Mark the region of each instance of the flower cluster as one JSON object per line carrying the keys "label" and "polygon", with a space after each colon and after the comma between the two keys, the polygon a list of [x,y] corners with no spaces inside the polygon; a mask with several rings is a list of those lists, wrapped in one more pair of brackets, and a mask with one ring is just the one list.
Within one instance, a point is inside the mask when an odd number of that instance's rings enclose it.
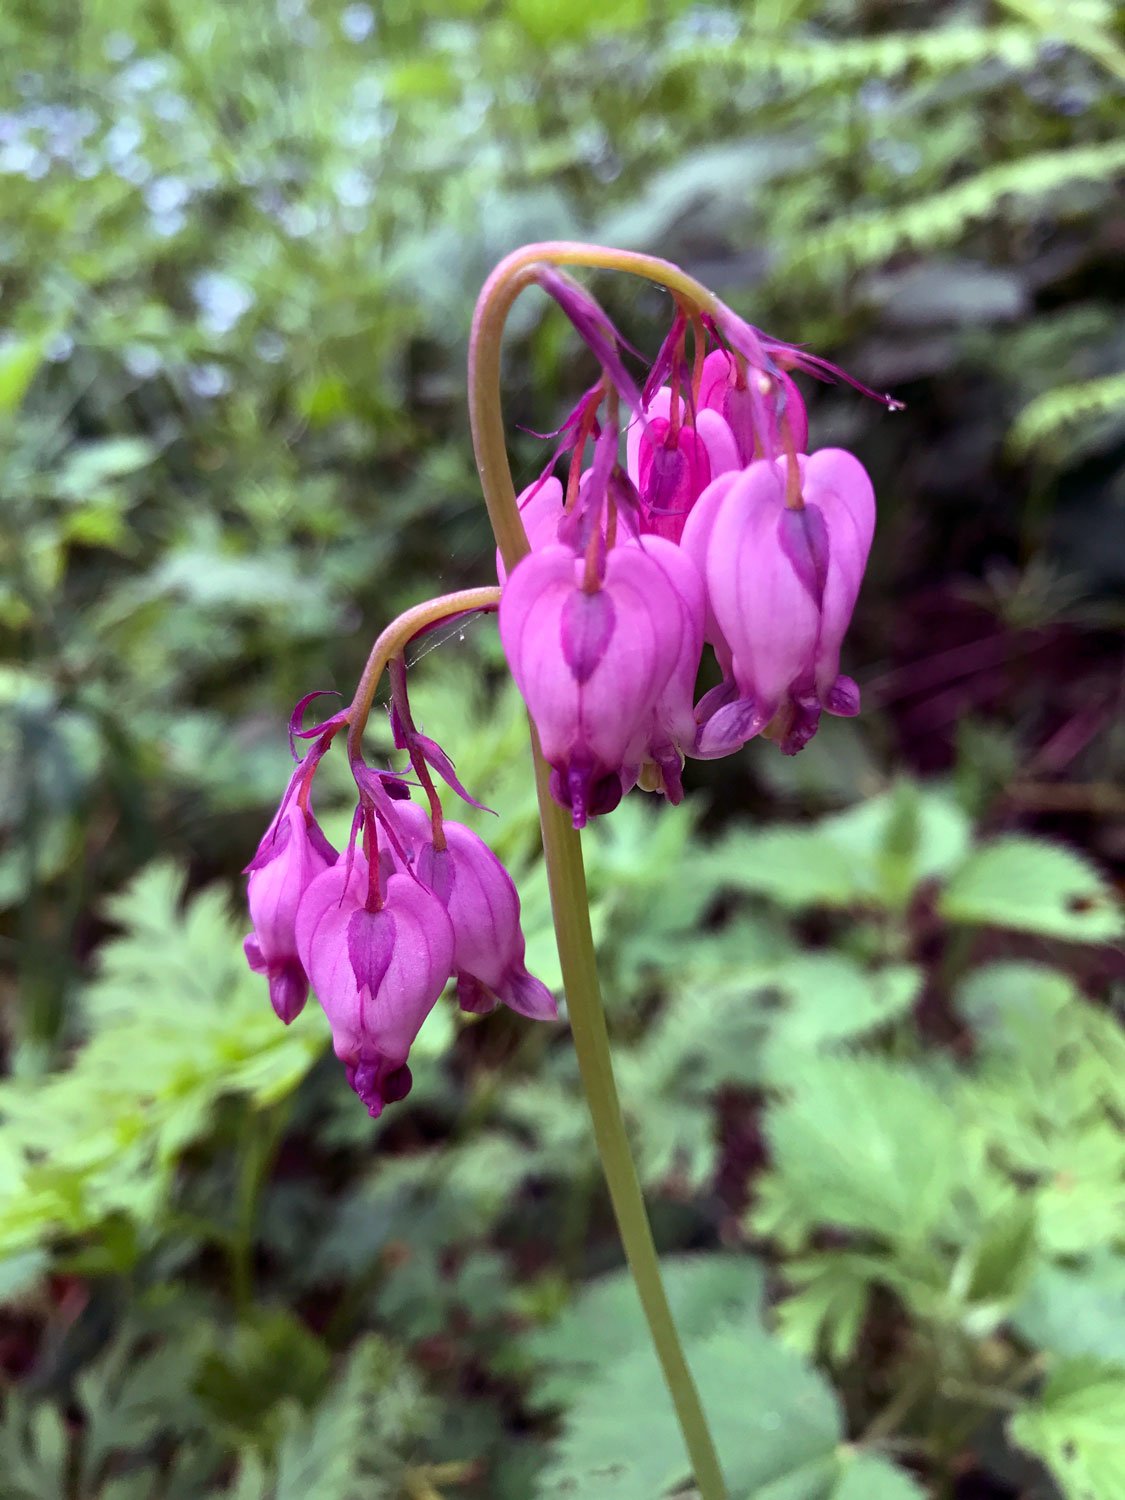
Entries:
{"label": "flower cluster", "polygon": [[[761,733],[794,754],[816,733],[821,712],[851,716],[860,709],[857,685],[839,672],[841,645],[854,607],[872,539],[876,509],[870,479],[854,455],[833,447],[808,454],[808,420],[791,369],[830,379],[838,373],[816,358],[767,338],[724,309],[718,318],[678,315],[641,392],[630,381],[604,314],[591,312],[587,295],[555,272],[542,279],[601,358],[605,375],[561,428],[563,440],[549,467],[517,500],[531,552],[507,576],[501,564],[500,632],[507,660],[536,726],[555,799],[570,810],[576,827],[613,808],[635,784],[680,801],[683,759],[725,757]],[[705,642],[714,650],[722,681],[695,701],[695,689]],[[631,407],[624,465],[619,460],[618,405],[622,399]],[[564,454],[570,456],[566,486],[552,472]]]}
{"label": "flower cluster", "polygon": [[[806,352],[765,337],[699,289],[707,304],[679,304],[670,330],[641,387],[630,376],[623,342],[596,301],[550,263],[520,264],[560,304],[602,368],[563,426],[550,464],[517,500],[528,551],[509,571],[498,553],[499,589],[467,590],[409,610],[378,639],[352,705],[308,730],[300,726],[310,695],[297,706],[290,728],[297,770],[248,870],[252,932],[244,943],[250,967],[267,975],[272,1006],[288,1025],[315,989],[351,1085],[373,1115],[410,1090],[409,1050],[427,1014],[453,979],[461,1009],[479,1014],[500,1004],[538,1020],[556,1015],[555,998],[527,969],[516,885],[495,855],[469,827],[444,817],[433,772],[470,803],[445,752],[412,722],[406,686],[405,647],[416,635],[468,610],[497,607],[504,654],[534,722],[553,796],[579,829],[637,785],[680,801],[684,759],[725,757],[761,733],[793,754],[816,733],[821,712],[850,716],[860,709],[857,685],[840,672],[840,654],[870,549],[876,511],[871,483],[856,457],[832,447],[809,453],[807,413],[792,372],[832,380],[842,373]],[[358,802],[347,847],[339,853],[324,836],[309,807],[314,772],[344,727]],[[391,683],[390,722],[395,748],[407,752],[412,778],[367,766],[359,743],[376,686],[387,667]],[[713,650],[720,681],[695,697],[706,645]],[[410,799],[415,785],[426,795],[428,810]],[[630,413],[622,444],[621,405]]]}
{"label": "flower cluster", "polygon": [[391,714],[397,737],[432,795],[430,814],[411,800],[409,783],[394,774],[376,772],[353,758],[359,800],[349,848],[338,854],[311,813],[309,798],[316,767],[348,716],[344,712],[310,730],[293,729],[294,737],[315,737],[316,745],[298,764],[279,809],[248,868],[248,900],[254,929],[243,944],[251,968],[268,976],[270,998],[280,1019],[288,1024],[302,1011],[312,986],[329,1021],[336,1053],[345,1066],[347,1080],[374,1117],[386,1103],[403,1099],[411,1086],[408,1052],[425,1019],[452,977],[462,1010],[485,1013],[502,1002],[525,1016],[548,1020],[558,1013],[552,993],[527,971],[518,895],[510,875],[485,842],[467,826],[443,817],[426,764],[448,765],[441,748],[416,731],[405,706],[404,677]]}

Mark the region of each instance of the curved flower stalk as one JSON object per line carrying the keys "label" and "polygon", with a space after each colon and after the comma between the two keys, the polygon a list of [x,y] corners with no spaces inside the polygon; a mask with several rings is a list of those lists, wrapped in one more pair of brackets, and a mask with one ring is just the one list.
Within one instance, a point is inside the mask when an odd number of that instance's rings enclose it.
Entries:
{"label": "curved flower stalk", "polygon": [[[350,705],[306,731],[299,721],[313,693],[297,705],[290,728],[297,768],[248,872],[253,931],[245,941],[250,967],[267,974],[273,1008],[289,1024],[315,990],[351,1087],[374,1116],[410,1091],[409,1048],[451,980],[462,1011],[484,1014],[501,1004],[532,1020],[554,1019],[556,999],[526,968],[518,892],[511,876],[477,833],[446,817],[434,776],[471,803],[449,756],[411,718],[404,651],[410,640],[470,610],[498,610],[503,651],[530,713],[544,851],[571,1029],[594,1131],[619,1229],[702,1500],[725,1500],[722,1472],[669,1309],[618,1102],[597,977],[578,830],[636,787],[681,801],[684,758],[727,756],[760,734],[793,754],[815,734],[821,713],[856,714],[860,691],[839,669],[842,648],[871,545],[875,518],[874,491],[858,459],[841,449],[810,450],[808,413],[794,377],[851,379],[822,359],[758,331],[680,269],[655,257],[562,241],[527,247],[502,261],[480,294],[470,344],[470,416],[481,483],[496,539],[498,586],[443,596],[409,610],[379,635]],[[516,499],[500,407],[500,351],[505,320],[517,296],[536,285],[558,303],[601,371],[559,428],[541,475]],[[632,272],[662,285],[673,297],[672,325],[647,371],[633,375],[630,350],[596,300],[562,268],[575,265]],[[344,729],[357,800],[347,849],[329,846],[310,812],[310,790],[320,761]],[[363,760],[362,733],[383,674],[389,671],[391,737],[408,762],[398,771],[375,770]],[[722,681],[696,700],[696,682],[706,645],[714,651]],[[858,387],[893,410],[899,403]]]}

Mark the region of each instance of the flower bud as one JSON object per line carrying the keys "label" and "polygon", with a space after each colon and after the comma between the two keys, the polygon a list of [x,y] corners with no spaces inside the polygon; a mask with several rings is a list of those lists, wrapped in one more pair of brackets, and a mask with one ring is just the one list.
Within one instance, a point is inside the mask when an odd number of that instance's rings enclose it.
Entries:
{"label": "flower bud", "polygon": [[[787,421],[793,452],[804,452],[808,441],[808,416],[803,399],[789,374],[781,370],[769,372],[751,367],[743,381],[735,358],[722,348],[711,352],[704,361],[699,398],[700,411],[712,409],[725,419],[737,447],[740,463],[747,464],[757,457],[772,458],[787,449],[783,425]],[[750,391],[747,381],[759,382],[757,394]]]}

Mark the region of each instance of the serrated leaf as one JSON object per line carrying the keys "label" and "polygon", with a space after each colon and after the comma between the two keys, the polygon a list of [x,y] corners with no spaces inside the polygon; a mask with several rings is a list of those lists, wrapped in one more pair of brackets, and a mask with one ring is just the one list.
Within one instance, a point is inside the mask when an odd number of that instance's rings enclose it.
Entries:
{"label": "serrated leaf", "polygon": [[1066,848],[1032,838],[1012,837],[996,841],[975,852],[951,878],[940,899],[939,910],[948,921],[997,925],[1075,941],[1106,942],[1120,936],[1123,930],[1121,909],[1108,885],[1088,863]]}
{"label": "serrated leaf", "polygon": [[731,889],[764,895],[779,904],[796,910],[817,906],[846,906],[860,899],[865,891],[851,858],[828,837],[817,828],[769,828],[751,833],[739,830],[725,838],[714,854],[725,881]]}
{"label": "serrated leaf", "polygon": [[[752,1325],[725,1328],[687,1346],[687,1355],[714,1438],[731,1494],[759,1500],[772,1496],[820,1500],[830,1487],[842,1422],[834,1395],[822,1379],[799,1358]],[[654,1355],[640,1349],[592,1375],[569,1412],[562,1437],[535,1493],[542,1500],[569,1495],[598,1496],[600,1500],[654,1500],[683,1485],[690,1469],[670,1401]]]}
{"label": "serrated leaf", "polygon": [[1009,1062],[1017,1056],[1030,1062],[1039,1059],[1052,1069],[1055,1065],[1051,1040],[1057,1039],[1059,1020],[1066,1008],[1075,1001],[1075,985],[1069,976],[1043,965],[1010,961],[991,964],[973,971],[960,985],[954,998],[958,1009],[973,1030],[983,1052]]}
{"label": "serrated leaf", "polygon": [[1068,1500],[1108,1500],[1112,1496],[1125,1495],[1125,1373],[1087,1360],[1075,1360],[1059,1365],[1050,1375],[1039,1398],[1013,1417],[1008,1429],[1014,1442],[1039,1457],[1047,1465]]}
{"label": "serrated leaf", "polygon": [[394,1500],[401,1492],[400,1480],[421,1435],[429,1430],[434,1416],[415,1379],[398,1354],[372,1336],[356,1344],[342,1373],[311,1417],[292,1408],[289,1423],[280,1443],[272,1485],[266,1486],[264,1466],[254,1454],[244,1456],[231,1500],[310,1500]]}
{"label": "serrated leaf", "polygon": [[855,861],[867,899],[896,908],[903,906],[919,883],[938,877],[960,864],[968,848],[970,832],[967,816],[949,794],[903,780],[883,795],[869,799],[820,823],[820,830]]}
{"label": "serrated leaf", "polygon": [[769,1024],[762,1063],[763,1076],[782,1085],[800,1070],[804,1055],[873,1032],[907,1012],[922,985],[922,971],[913,965],[889,965],[881,969],[866,970],[848,958],[838,954],[802,953],[778,966],[772,975],[780,998],[765,1015]]}
{"label": "serrated leaf", "polygon": [[[532,1359],[545,1367],[532,1393],[536,1405],[564,1405],[579,1396],[596,1374],[618,1360],[649,1348],[650,1337],[632,1277],[626,1270],[599,1277],[582,1289],[555,1322],[528,1335],[522,1343]],[[698,1338],[731,1321],[757,1317],[764,1293],[764,1274],[758,1262],[748,1257],[722,1254],[663,1257],[660,1267],[673,1317],[682,1339]]]}
{"label": "serrated leaf", "polygon": [[922,1075],[871,1056],[816,1056],[803,1062],[790,1097],[771,1108],[766,1123],[778,1186],[809,1223],[831,1224],[905,1242],[923,1241],[949,1215],[960,1172],[961,1150],[957,1117],[948,1100]]}
{"label": "serrated leaf", "polygon": [[784,1343],[808,1358],[814,1357],[823,1343],[825,1354],[838,1367],[850,1358],[861,1328],[871,1290],[869,1268],[856,1265],[854,1257],[839,1253],[819,1255],[786,1263],[785,1278],[795,1289],[774,1308],[778,1335]]}

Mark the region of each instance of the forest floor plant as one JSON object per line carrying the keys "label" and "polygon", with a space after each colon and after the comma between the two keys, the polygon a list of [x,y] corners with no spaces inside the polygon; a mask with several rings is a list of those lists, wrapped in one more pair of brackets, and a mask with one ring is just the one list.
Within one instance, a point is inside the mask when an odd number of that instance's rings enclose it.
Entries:
{"label": "forest floor plant", "polygon": [[[716,1449],[671,1314],[616,1089],[596,966],[579,832],[589,818],[610,813],[634,786],[681,801],[684,758],[718,759],[762,734],[793,755],[815,734],[822,711],[851,717],[860,709],[857,685],[839,672],[841,647],[864,572],[876,518],[872,485],[858,459],[840,448],[808,453],[808,420],[793,371],[832,381],[842,373],[815,356],[759,333],[681,269],[651,256],[557,241],[529,246],[505,258],[482,289],[474,321],[469,357],[470,417],[479,474],[498,549],[499,585],[446,594],[408,610],[378,636],[351,704],[309,729],[302,724],[312,693],[293,712],[290,741],[311,740],[248,870],[253,931],[244,945],[251,967],[267,975],[275,1012],[288,1025],[315,989],[350,1084],[374,1117],[410,1091],[409,1047],[452,976],[462,1010],[480,1014],[501,1003],[535,1020],[555,1016],[554,996],[525,966],[518,894],[508,872],[476,832],[444,816],[433,773],[472,804],[444,750],[414,724],[407,688],[406,650],[419,636],[471,612],[496,610],[507,663],[529,710],[543,842],[567,1009],[598,1150],[627,1258],[703,1500],[722,1500],[727,1491]],[[536,481],[517,498],[510,472],[500,398],[502,335],[511,305],[531,285],[553,297],[600,365],[599,376],[554,435],[555,451]],[[561,268],[572,265],[637,274],[665,288],[674,306],[669,334],[640,382],[629,372],[629,348],[597,302]],[[338,854],[320,829],[309,805],[314,772],[342,730],[358,797],[347,849]],[[389,674],[391,730],[410,771],[375,769],[363,759],[363,730],[384,673]],[[704,643],[712,646],[722,678],[696,701]]]}

